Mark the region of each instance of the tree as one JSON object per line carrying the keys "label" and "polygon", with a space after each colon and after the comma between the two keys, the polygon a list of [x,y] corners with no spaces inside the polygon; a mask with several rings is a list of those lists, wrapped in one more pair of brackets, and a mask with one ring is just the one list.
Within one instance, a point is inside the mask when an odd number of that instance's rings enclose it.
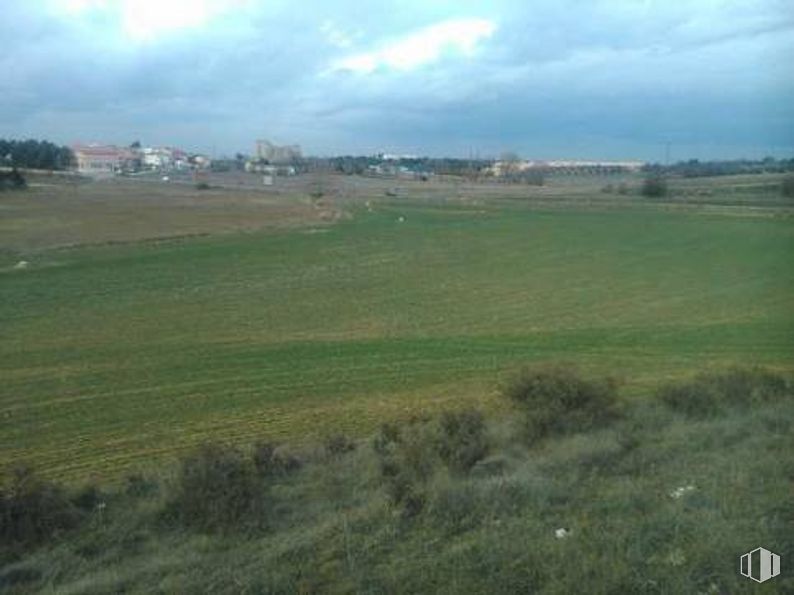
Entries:
{"label": "tree", "polygon": [[508,179],[514,178],[520,172],[520,162],[521,160],[518,154],[512,151],[505,151],[500,155],[501,167],[501,172],[502,176]]}
{"label": "tree", "polygon": [[46,141],[27,140],[21,141],[0,139],[0,159],[3,165],[9,165],[13,167],[40,169],[63,169],[70,166],[73,162],[73,155],[70,149],[64,146],[59,147],[53,143]]}

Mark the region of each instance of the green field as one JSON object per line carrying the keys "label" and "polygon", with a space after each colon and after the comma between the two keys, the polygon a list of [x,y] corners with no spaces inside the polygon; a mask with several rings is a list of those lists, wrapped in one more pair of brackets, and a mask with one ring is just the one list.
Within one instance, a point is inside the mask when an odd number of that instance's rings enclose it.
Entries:
{"label": "green field", "polygon": [[794,363],[794,226],[788,214],[760,209],[686,207],[637,203],[555,207],[512,200],[467,204],[404,198],[374,204],[373,210],[347,204],[351,217],[333,225],[206,236],[177,240],[40,250],[30,257],[29,269],[0,271],[0,441],[3,465],[25,460],[49,476],[70,481],[93,477],[112,479],[131,469],[148,466],[211,437],[247,443],[261,436],[304,442],[337,429],[363,436],[383,420],[465,401],[495,405],[494,393],[501,375],[528,361],[562,359],[628,380],[624,391],[637,396],[659,381],[707,367],[731,363],[758,363],[790,371]]}

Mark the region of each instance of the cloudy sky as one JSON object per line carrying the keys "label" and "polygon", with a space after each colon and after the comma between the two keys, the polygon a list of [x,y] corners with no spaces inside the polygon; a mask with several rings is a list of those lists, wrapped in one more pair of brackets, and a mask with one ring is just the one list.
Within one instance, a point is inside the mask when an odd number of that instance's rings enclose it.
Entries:
{"label": "cloudy sky", "polygon": [[255,138],[301,144],[309,154],[368,154],[380,151],[453,156],[496,155],[509,149],[529,158],[637,158],[662,161],[669,142],[672,159],[794,156],[794,5],[788,0],[599,1],[549,0],[425,1],[139,0],[0,0],[0,73],[0,137],[46,137],[61,143],[90,142],[165,144],[223,154],[252,151]]}

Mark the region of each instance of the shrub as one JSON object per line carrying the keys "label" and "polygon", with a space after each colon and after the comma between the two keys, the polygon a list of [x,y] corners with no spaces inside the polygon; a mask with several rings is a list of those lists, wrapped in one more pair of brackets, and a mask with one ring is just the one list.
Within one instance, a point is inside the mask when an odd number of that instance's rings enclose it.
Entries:
{"label": "shrub", "polygon": [[211,189],[211,186],[206,182],[200,182],[196,184],[196,189],[202,191]]}
{"label": "shrub", "polygon": [[790,174],[785,176],[782,182],[781,189],[783,196],[790,198],[794,198],[794,174]]}
{"label": "shrub", "polygon": [[181,460],[177,485],[168,510],[186,525],[209,531],[236,528],[244,521],[254,526],[263,522],[264,502],[264,487],[258,479],[253,463],[238,450],[230,447],[210,444],[201,447]]}
{"label": "shrub", "polygon": [[440,457],[452,471],[461,472],[467,472],[488,453],[488,443],[486,435],[484,418],[481,412],[471,409],[454,412],[444,412],[439,421],[439,435],[437,439],[437,450]]}
{"label": "shrub", "polygon": [[27,188],[27,183],[25,179],[15,167],[11,172],[0,172],[0,191],[7,189],[15,190]]}
{"label": "shrub", "polygon": [[558,365],[543,365],[525,369],[505,385],[502,390],[503,394],[523,411],[523,427],[527,440],[531,442],[551,435],[582,431],[607,423],[617,416],[617,397],[616,384],[611,379],[584,379],[575,369]]}
{"label": "shrub", "polygon": [[260,441],[254,445],[252,457],[253,463],[256,470],[259,475],[265,477],[274,477],[287,475],[299,469],[302,465],[300,459],[280,447],[275,443],[267,441]]}
{"label": "shrub", "polygon": [[89,484],[79,491],[72,499],[72,503],[80,510],[88,512],[95,510],[100,503],[104,502],[105,497],[99,487],[94,484]]}
{"label": "shrub", "polygon": [[427,504],[427,514],[433,525],[449,534],[455,534],[471,529],[481,522],[487,513],[487,503],[483,502],[476,489],[470,483],[455,481],[457,482],[441,482],[434,486]]}
{"label": "shrub", "polygon": [[6,491],[0,493],[0,538],[3,544],[9,545],[20,544],[34,544],[53,537],[61,531],[74,527],[80,520],[79,512],[70,501],[62,487],[57,484],[41,479],[27,467],[19,467],[12,472],[12,478]]}
{"label": "shrub", "polygon": [[426,498],[426,483],[434,473],[437,466],[437,461],[431,429],[427,423],[415,422],[401,427],[391,424],[383,424],[373,440],[373,449],[378,457],[380,474],[387,494],[392,503],[400,508],[405,516],[414,516],[423,509]]}
{"label": "shrub", "polygon": [[713,415],[729,407],[746,407],[776,400],[792,392],[789,381],[782,376],[764,369],[757,368],[734,368],[718,372],[711,372],[700,374],[689,380],[662,386],[657,392],[657,397],[670,408],[691,417],[704,417]]}
{"label": "shrub", "polygon": [[666,196],[668,192],[668,188],[666,180],[660,176],[652,176],[644,180],[641,191],[643,196],[654,198]]}
{"label": "shrub", "polygon": [[134,497],[147,497],[156,494],[159,490],[159,486],[157,482],[147,478],[140,474],[132,474],[127,476],[125,491],[127,495]]}
{"label": "shrub", "polygon": [[343,455],[350,452],[354,451],[356,447],[356,443],[351,438],[344,434],[335,434],[326,437],[324,441],[324,449],[327,455],[334,457]]}

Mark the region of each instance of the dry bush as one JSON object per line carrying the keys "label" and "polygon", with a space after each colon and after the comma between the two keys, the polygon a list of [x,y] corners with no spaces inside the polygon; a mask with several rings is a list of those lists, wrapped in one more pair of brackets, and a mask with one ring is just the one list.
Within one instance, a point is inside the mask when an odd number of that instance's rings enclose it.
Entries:
{"label": "dry bush", "polygon": [[373,448],[378,458],[380,474],[390,501],[401,510],[406,517],[415,516],[423,509],[426,499],[426,483],[433,475],[437,467],[438,459],[435,451],[432,431],[427,422],[415,422],[400,426],[393,424],[383,424],[373,439]]}
{"label": "dry bush", "polygon": [[323,447],[326,454],[332,457],[337,457],[353,451],[356,449],[356,443],[348,436],[344,434],[333,434],[325,438],[323,442]]}
{"label": "dry bush", "polygon": [[273,477],[284,476],[296,471],[302,467],[302,461],[296,456],[274,442],[264,441],[259,441],[254,446],[252,456],[253,463],[258,474],[262,477]]}
{"label": "dry bush", "polygon": [[784,197],[794,198],[794,174],[789,174],[784,177],[781,186],[781,191]]}
{"label": "dry bush", "polygon": [[668,187],[667,182],[662,176],[653,176],[645,179],[642,186],[641,191],[642,195],[651,198],[658,198],[666,196],[668,193]]}
{"label": "dry bush", "polygon": [[79,510],[74,506],[61,486],[38,477],[32,470],[26,467],[19,467],[13,471],[8,487],[0,493],[0,539],[4,545],[33,544],[52,538],[62,531],[76,526],[81,517]]}
{"label": "dry bush", "polygon": [[691,417],[705,417],[713,415],[731,407],[748,407],[776,400],[790,394],[792,390],[791,384],[785,377],[762,368],[732,368],[725,371],[702,373],[687,381],[672,383],[661,387],[657,392],[657,397],[672,409]]}
{"label": "dry bush", "polygon": [[612,379],[589,379],[582,377],[574,367],[560,365],[540,365],[524,369],[502,387],[502,394],[519,407],[523,414],[523,429],[529,443],[548,436],[589,430],[609,422],[618,416],[617,387]]}
{"label": "dry bush", "polygon": [[215,444],[206,444],[180,460],[179,476],[167,512],[187,526],[208,531],[220,531],[239,528],[244,524],[251,528],[263,525],[265,509],[265,490],[252,461],[237,449]]}
{"label": "dry bush", "polygon": [[479,461],[487,455],[489,449],[484,418],[481,412],[473,409],[465,409],[465,410],[442,413],[438,425],[439,429],[436,446],[438,454],[450,470],[457,472],[467,472]]}

